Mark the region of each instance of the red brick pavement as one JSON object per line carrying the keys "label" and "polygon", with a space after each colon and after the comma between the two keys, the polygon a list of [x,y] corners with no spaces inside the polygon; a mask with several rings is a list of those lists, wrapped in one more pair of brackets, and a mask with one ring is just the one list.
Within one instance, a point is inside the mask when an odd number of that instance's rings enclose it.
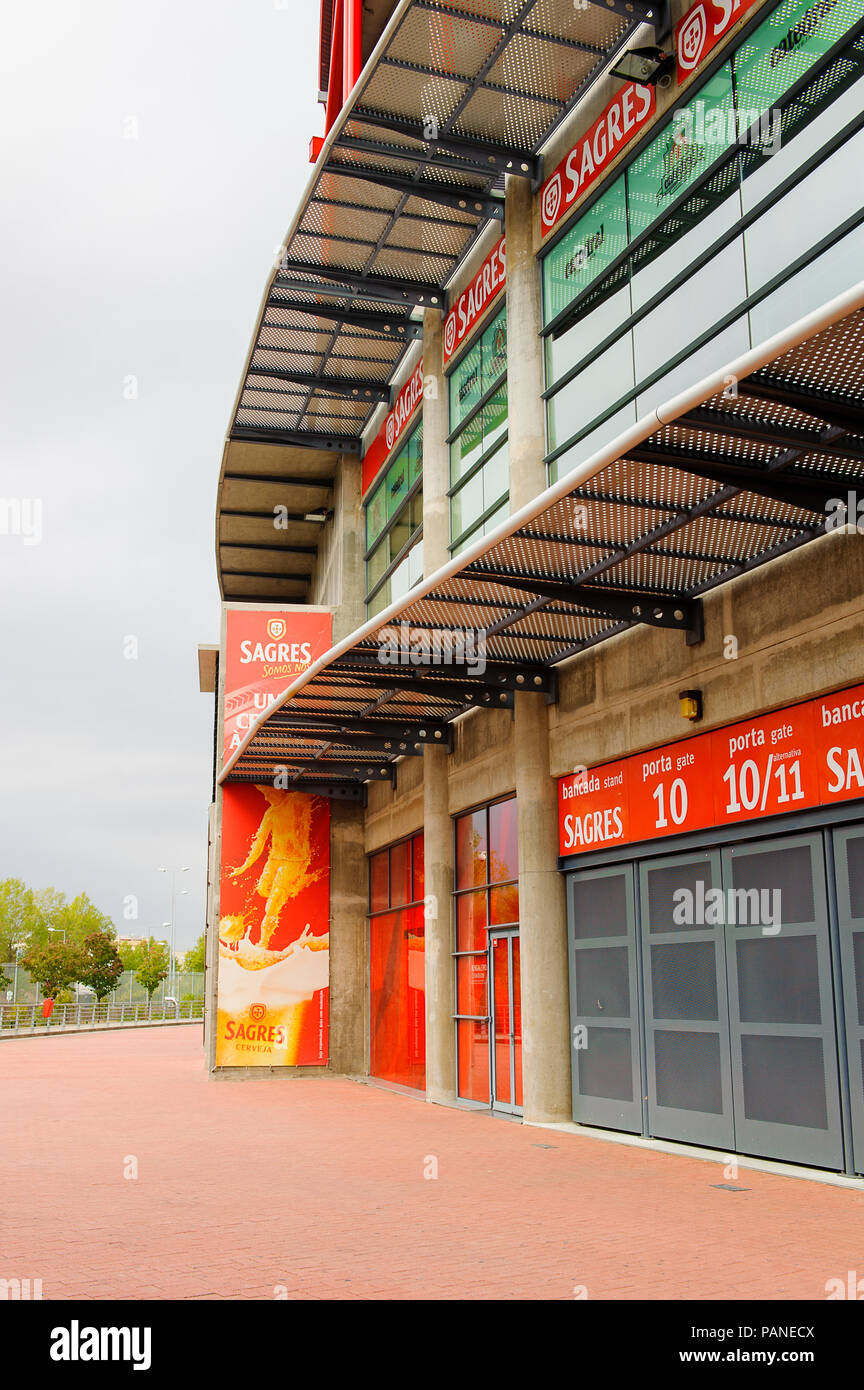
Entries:
{"label": "red brick pavement", "polygon": [[[864,1194],[741,1169],[734,1194],[712,1186],[724,1180],[722,1166],[519,1125],[335,1078],[209,1083],[204,1078],[200,1028],[192,1026],[0,1041],[0,1278],[42,1278],[44,1298],[270,1299],[280,1285],[290,1299],[571,1299],[578,1285],[593,1299],[825,1299],[825,1280],[864,1270]],[[438,1160],[438,1179],[423,1178],[430,1155]],[[138,1179],[123,1178],[130,1155],[137,1159]]]}

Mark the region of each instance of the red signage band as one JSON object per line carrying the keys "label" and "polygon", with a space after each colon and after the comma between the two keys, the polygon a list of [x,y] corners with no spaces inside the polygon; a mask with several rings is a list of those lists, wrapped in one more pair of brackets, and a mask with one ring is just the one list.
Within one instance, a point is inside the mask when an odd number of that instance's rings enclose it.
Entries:
{"label": "red signage band", "polygon": [[444,324],[443,337],[443,355],[445,368],[460,348],[489,306],[506,284],[506,238],[502,236],[471,281],[452,306]]}
{"label": "red signage band", "polygon": [[756,4],[758,0],[700,0],[684,16],[675,27],[675,48],[677,56],[677,81],[679,86],[697,69],[720,40],[746,12]]}
{"label": "red signage band", "polygon": [[565,856],[771,816],[864,797],[864,684],[852,688],[559,779],[559,853]]}
{"label": "red signage band", "polygon": [[253,609],[227,609],[225,616],[223,748],[223,761],[227,762],[253,724],[275,701],[286,688],[332,645],[332,617],[330,611]]}
{"label": "red signage band", "polygon": [[628,82],[615,95],[598,118],[580,138],[542,187],[540,203],[542,236],[546,236],[575,202],[601,175],[617,155],[651,119],[657,109],[654,87]]}
{"label": "red signage band", "polygon": [[393,407],[386,417],[376,437],[364,454],[362,466],[362,491],[364,496],[376,479],[382,466],[411,423],[415,412],[422,400],[424,383],[422,358],[412,375],[399,393]]}

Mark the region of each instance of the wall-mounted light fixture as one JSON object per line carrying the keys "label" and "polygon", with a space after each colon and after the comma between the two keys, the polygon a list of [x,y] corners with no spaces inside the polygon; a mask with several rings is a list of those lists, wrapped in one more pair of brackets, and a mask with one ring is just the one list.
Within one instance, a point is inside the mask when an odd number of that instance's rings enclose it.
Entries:
{"label": "wall-mounted light fixture", "polygon": [[675,64],[674,54],[670,54],[659,48],[649,46],[629,50],[623,53],[610,70],[610,74],[624,80],[664,88],[670,85]]}
{"label": "wall-mounted light fixture", "polygon": [[683,718],[694,722],[700,720],[702,716],[702,690],[690,690],[680,691],[678,696],[679,700],[680,712]]}

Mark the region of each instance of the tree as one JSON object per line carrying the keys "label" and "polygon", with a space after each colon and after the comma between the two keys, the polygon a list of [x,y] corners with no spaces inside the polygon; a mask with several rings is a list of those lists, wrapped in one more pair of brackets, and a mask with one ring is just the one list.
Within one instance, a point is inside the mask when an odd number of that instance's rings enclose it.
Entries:
{"label": "tree", "polygon": [[202,932],[195,944],[184,956],[183,968],[187,972],[203,972],[205,968],[205,933]]}
{"label": "tree", "polygon": [[169,973],[169,955],[167,947],[164,943],[153,943],[142,963],[135,972],[135,978],[148,994],[148,999],[152,999],[152,995]]}
{"label": "tree", "polygon": [[29,945],[31,936],[38,920],[38,910],[34,894],[19,878],[0,879],[0,967],[15,960],[17,948]]}
{"label": "tree", "polygon": [[115,938],[106,931],[97,931],[86,937],[80,949],[79,982],[88,986],[94,991],[99,1002],[115,988],[125,967],[118,953]]}
{"label": "tree", "polygon": [[125,970],[135,974],[144,963],[152,950],[159,948],[167,949],[167,942],[157,940],[152,936],[145,940],[141,940],[133,944],[126,943],[118,945],[118,951]]}
{"label": "tree", "polygon": [[81,893],[69,902],[62,892],[50,887],[33,894],[34,909],[33,922],[28,937],[28,945],[47,945],[56,931],[63,931],[66,942],[82,944],[87,937],[97,932],[105,932],[112,936],[116,935],[113,922],[94,905],[85,893]]}
{"label": "tree", "polygon": [[40,984],[46,997],[54,999],[65,988],[79,978],[82,964],[80,950],[74,943],[59,942],[44,946],[34,945],[23,958],[22,963],[36,982]]}

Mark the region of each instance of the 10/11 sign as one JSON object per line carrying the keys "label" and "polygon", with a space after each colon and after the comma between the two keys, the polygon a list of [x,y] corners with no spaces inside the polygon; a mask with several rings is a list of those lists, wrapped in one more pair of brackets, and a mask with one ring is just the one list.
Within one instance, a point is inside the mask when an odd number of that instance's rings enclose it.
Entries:
{"label": "10/11 sign", "polygon": [[559,853],[564,856],[790,812],[864,796],[864,685],[763,716],[562,778],[559,783]]}

